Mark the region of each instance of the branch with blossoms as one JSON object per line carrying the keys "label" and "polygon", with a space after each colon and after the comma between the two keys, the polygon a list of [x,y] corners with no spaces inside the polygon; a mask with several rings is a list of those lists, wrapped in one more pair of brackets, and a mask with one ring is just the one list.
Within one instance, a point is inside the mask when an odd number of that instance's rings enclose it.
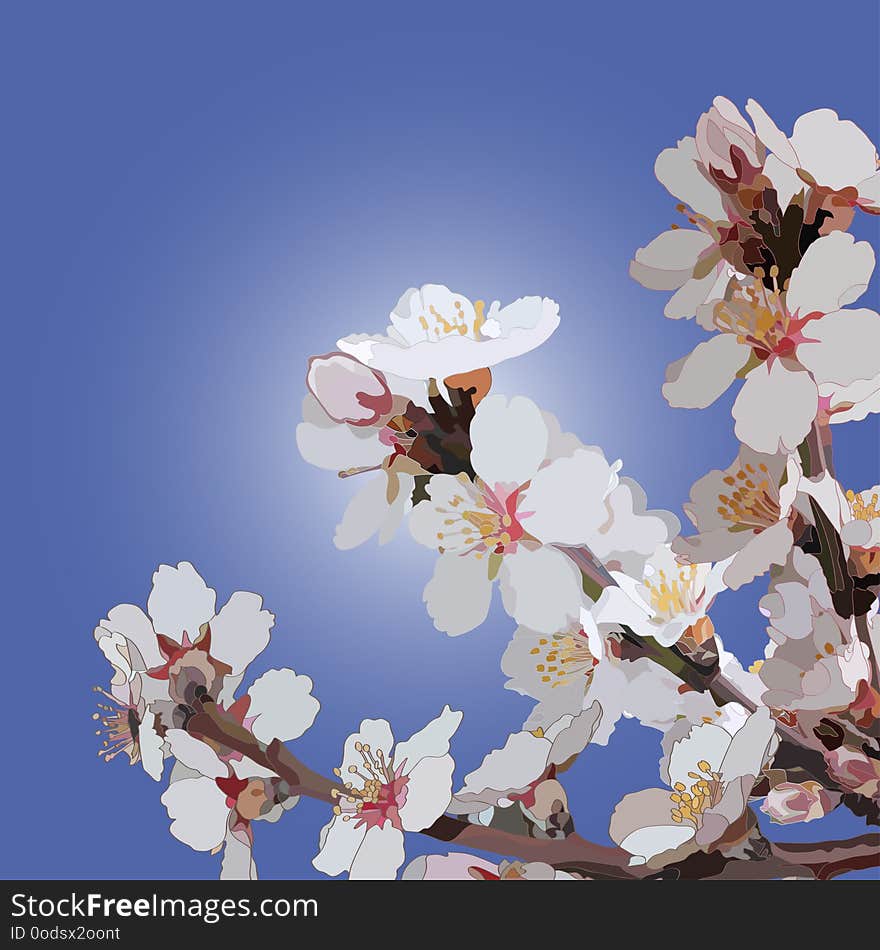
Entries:
{"label": "branch with blossoms", "polygon": [[[529,398],[494,393],[491,367],[540,346],[561,324],[556,302],[538,295],[486,305],[436,284],[406,291],[392,311],[386,333],[344,336],[334,351],[310,359],[297,445],[306,462],[364,482],[343,512],[333,540],[340,550],[391,538],[405,522],[414,540],[439,555],[422,597],[436,629],[452,637],[469,633],[485,622],[496,588],[515,629],[500,662],[509,688],[535,701],[529,717],[457,784],[450,747],[464,716],[448,707],[410,738],[396,743],[388,721],[368,718],[346,739],[337,769],[311,768],[288,746],[310,727],[320,709],[309,678],[290,669],[268,671],[242,692],[247,667],[267,645],[274,620],[257,594],[238,592],[217,612],[215,594],[187,561],[157,570],[146,607],[116,606],[94,632],[114,672],[97,712],[105,759],[124,754],[158,782],[173,759],[163,799],[175,837],[196,850],[222,852],[221,878],[254,878],[254,823],[275,822],[304,795],[327,803],[328,815],[312,864],[324,874],[356,878],[583,879],[829,877],[880,865],[880,837],[871,831],[847,841],[784,844],[771,840],[773,824],[809,823],[843,806],[870,826],[880,824],[880,487],[845,491],[834,478],[832,426],[880,412],[880,315],[854,305],[870,283],[875,252],[847,232],[857,212],[880,213],[880,176],[875,148],[858,128],[826,108],[801,116],[787,137],[751,99],[744,115],[727,99],[717,98],[689,137],[659,154],[656,177],[678,201],[683,221],[636,252],[629,273],[647,288],[672,292],[664,316],[694,321],[706,338],[667,369],[663,395],[672,407],[706,408],[733,384],[740,387],[731,412],[740,448],[734,461],[699,478],[683,508],[696,532],[685,536],[673,513],[649,508],[644,490],[598,447],[583,443]],[[577,835],[566,786],[571,765],[591,745],[607,745],[624,715],[663,734],[658,786],[625,794],[609,818],[610,848]],[[765,575],[768,580],[747,665],[726,648],[710,616],[716,599]],[[448,850],[406,862],[406,839],[413,834],[432,837]]]}

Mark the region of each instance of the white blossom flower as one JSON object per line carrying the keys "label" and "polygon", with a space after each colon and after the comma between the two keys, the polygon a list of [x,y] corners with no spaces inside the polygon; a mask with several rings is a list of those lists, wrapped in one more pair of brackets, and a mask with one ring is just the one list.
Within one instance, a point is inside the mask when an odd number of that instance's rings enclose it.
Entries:
{"label": "white blossom flower", "polygon": [[880,212],[880,174],[876,148],[861,129],[851,121],[840,119],[835,111],[825,108],[809,112],[797,118],[790,139],[780,130],[759,103],[750,98],[746,106],[761,142],[773,152],[779,164],[786,167],[807,185],[839,194],[851,204],[874,213]]}
{"label": "white blossom flower", "polygon": [[851,235],[836,231],[811,243],[785,288],[776,285],[777,267],[770,268],[774,289],[765,287],[763,270],[757,267],[754,279],[743,281],[712,309],[713,329],[720,331],[668,368],[662,393],[673,407],[704,408],[716,400],[738,377],[745,380],[732,408],[737,438],[754,449],[771,455],[780,449],[793,451],[804,439],[819,411],[821,397],[858,383],[873,392],[880,386],[880,364],[874,354],[880,349],[880,315],[870,309],[843,309],[866,289],[874,266],[874,254],[868,242],[855,242]]}
{"label": "white blossom flower", "polygon": [[684,565],[678,563],[669,545],[662,545],[647,562],[641,579],[637,580],[625,574],[612,571],[611,575],[619,586],[606,587],[592,612],[597,624],[616,623],[629,626],[637,635],[651,637],[664,646],[672,646],[682,635],[705,617],[716,595],[725,587],[722,577],[732,557],[717,564],[699,563]]}
{"label": "white blossom flower", "polygon": [[[429,500],[417,504],[410,518],[410,530],[418,542],[441,551],[434,574],[423,595],[436,628],[455,636],[479,626],[488,613],[494,579],[498,578],[505,610],[522,624],[538,630],[556,630],[577,617],[583,600],[582,576],[570,558],[552,545],[587,545],[598,557],[621,558],[627,547],[643,548],[642,533],[665,541],[669,526],[657,513],[639,511],[641,500],[629,485],[621,487],[617,473],[621,463],[610,464],[596,447],[575,447],[559,435],[534,403],[523,397],[507,398],[495,395],[482,400],[470,425],[471,463],[478,477],[434,475],[428,485]],[[567,453],[548,460],[551,447]]]}
{"label": "white blossom flower", "polygon": [[880,485],[876,485],[862,492],[847,491],[845,496],[849,506],[848,516],[840,531],[842,540],[848,545],[865,549],[871,549],[880,547],[880,489]]}
{"label": "white blossom flower", "polygon": [[411,288],[404,293],[390,315],[391,322],[385,335],[356,334],[340,339],[337,346],[371,368],[414,380],[443,379],[494,365],[532,350],[547,340],[559,324],[558,305],[552,300],[535,296],[521,298],[502,308],[499,301],[494,301],[486,312],[483,300],[471,301],[441,285],[427,284],[419,289]]}
{"label": "white blossom flower", "polygon": [[[465,776],[463,785],[454,795],[449,809],[456,814],[478,815],[491,807],[507,808],[517,801],[528,811],[536,808],[536,796],[544,780],[555,778],[550,773],[584,750],[589,743],[602,717],[602,707],[595,701],[590,707],[575,715],[565,715],[547,727],[521,731],[510,734],[504,746],[487,753],[479,767]],[[552,793],[564,795],[557,781]]]}
{"label": "white blossom flower", "polygon": [[335,770],[342,784],[333,818],[321,831],[319,851],[312,863],[320,871],[333,877],[348,870],[350,879],[394,879],[404,860],[404,831],[419,831],[429,826],[447,810],[451,796],[451,782],[454,763],[449,751],[449,741],[461,722],[462,714],[446,706],[438,717],[409,739],[395,745],[390,726],[385,720],[363,719],[359,731],[346,740],[341,769]]}
{"label": "white blossom flower", "polygon": [[203,689],[219,700],[234,690],[251,660],[267,646],[275,616],[262,608],[262,597],[252,593],[236,591],[219,613],[215,613],[216,592],[208,587],[190,562],[180,562],[176,568],[162,564],[153,576],[153,584],[147,605],[148,614],[135,605],[125,604],[114,607],[94,631],[96,643],[114,668],[110,691],[98,690],[110,704],[103,702],[95,718],[101,721],[106,738],[100,754],[109,759],[124,750],[132,762],[141,761],[150,775],[158,781],[162,774],[163,744],[155,729],[156,704],[187,703],[189,690]]}
{"label": "white blossom flower", "polygon": [[[860,683],[870,680],[870,651],[857,637],[854,618],[845,619],[838,616],[819,562],[815,557],[793,549],[793,555],[783,572],[771,582],[768,593],[759,601],[759,609],[769,622],[767,630],[770,640],[765,650],[765,661],[760,665],[759,675],[766,688],[762,700],[766,705],[795,712],[847,709],[857,697]],[[871,627],[876,621],[876,609],[868,620]]]}
{"label": "white blossom flower", "polygon": [[681,856],[698,849],[709,850],[741,816],[746,809],[752,789],[763,768],[772,760],[777,743],[773,722],[767,709],[761,707],[732,735],[719,725],[707,724],[693,727],[687,736],[674,744],[669,757],[668,770],[671,792],[657,788],[626,795],[617,806],[611,818],[609,834],[617,844],[632,855],[630,864],[654,864],[658,857],[674,852]]}
{"label": "white blossom flower", "polygon": [[[171,832],[179,840],[196,850],[214,852],[224,847],[221,878],[240,879],[256,878],[256,870],[252,856],[253,835],[250,823],[255,820],[277,821],[283,813],[296,805],[300,798],[291,794],[288,785],[271,770],[234,751],[228,750],[222,754],[212,745],[180,728],[168,728],[165,735],[170,753],[177,761],[171,784],[161,798],[172,820]],[[269,670],[255,681],[247,692],[224,711],[263,744],[268,744],[276,739],[283,742],[298,738],[310,728],[320,708],[319,702],[311,694],[312,680],[289,669]]]}
{"label": "white blossom flower", "polygon": [[494,863],[478,856],[461,852],[452,852],[445,855],[421,855],[408,864],[402,875],[402,880],[574,880],[575,876],[565,871],[557,870],[543,862],[524,862],[503,860],[499,863]]}
{"label": "white blossom flower", "polygon": [[726,470],[713,470],[697,481],[691,489],[690,499],[683,507],[699,533],[693,536],[676,538],[672,543],[672,551],[693,563],[726,561],[733,556],[723,571],[722,580],[726,587],[735,590],[767,571],[771,564],[783,564],[794,542],[788,519],[796,497],[801,476],[796,459],[788,454],[763,455],[741,445],[738,456]]}

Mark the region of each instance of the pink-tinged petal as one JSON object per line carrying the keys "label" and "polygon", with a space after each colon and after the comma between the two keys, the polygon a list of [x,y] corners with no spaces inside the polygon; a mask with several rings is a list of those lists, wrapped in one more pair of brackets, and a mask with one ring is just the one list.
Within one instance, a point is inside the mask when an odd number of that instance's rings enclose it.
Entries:
{"label": "pink-tinged petal", "polygon": [[190,562],[180,562],[176,568],[162,564],[153,575],[153,585],[147,606],[155,631],[178,642],[182,641],[184,632],[188,633],[191,643],[197,639],[201,625],[211,620],[214,615],[216,600],[215,591],[207,586]]}
{"label": "pink-tinged petal", "polygon": [[254,720],[251,728],[254,736],[261,742],[269,744],[274,738],[284,742],[299,738],[313,723],[320,708],[320,703],[311,693],[313,686],[311,678],[305,675],[298,675],[290,668],[271,670],[259,677],[248,690],[251,701],[248,712]]}
{"label": "pink-tinged petal", "polygon": [[739,342],[734,334],[720,333],[701,343],[689,354],[668,366],[666,373],[666,382],[661,389],[670,406],[688,408],[704,408],[712,404],[732,383],[737,373],[748,361],[751,348]]}
{"label": "pink-tinged petal", "polygon": [[297,446],[304,460],[316,467],[338,471],[353,468],[379,466],[390,453],[389,447],[380,441],[381,430],[367,427],[361,428],[335,422],[329,418],[311,392],[304,399],[302,407],[303,421],[297,426],[296,433]]}
{"label": "pink-tinged petal", "polygon": [[172,821],[170,830],[172,835],[185,844],[197,851],[212,851],[224,843],[230,809],[226,803],[226,795],[218,787],[212,778],[203,777],[183,779],[172,783],[160,798]]}
{"label": "pink-tinged petal", "polygon": [[487,558],[478,559],[473,555],[461,555],[454,553],[447,553],[438,557],[433,576],[424,589],[423,597],[428,613],[437,629],[455,637],[465,633],[481,625],[488,615],[492,592],[492,584],[488,576]]}
{"label": "pink-tinged petal", "polygon": [[832,383],[843,386],[864,380],[872,380],[880,375],[880,315],[869,309],[850,309],[837,311],[809,324],[807,332],[811,342],[800,344],[798,348],[798,358],[820,384]]}
{"label": "pink-tinged petal", "polygon": [[368,830],[352,861],[349,876],[349,880],[394,880],[398,870],[405,860],[404,833],[388,823],[382,827],[373,827]]}
{"label": "pink-tinged petal", "polygon": [[357,426],[373,425],[392,409],[393,398],[383,375],[364,365],[348,354],[338,352],[310,358],[306,381],[308,388],[318,401],[330,419],[340,423],[347,423]]}
{"label": "pink-tinged petal", "polygon": [[637,249],[628,273],[638,282],[649,289],[667,291],[676,290],[684,285],[691,277],[700,255],[714,244],[712,237],[700,231],[683,228],[676,228],[662,233],[645,247]]}
{"label": "pink-tinged petal", "polygon": [[192,736],[182,729],[168,729],[166,733],[166,739],[170,747],[171,754],[182,764],[204,776],[211,778],[224,777],[228,775],[228,768],[213,749],[204,742]]}
{"label": "pink-tinged petal", "polygon": [[[867,288],[875,263],[875,255],[868,241],[855,242],[853,235],[840,231],[834,231],[811,244],[792,274],[786,293],[786,306],[790,312],[802,318],[814,313],[829,314],[855,301]],[[807,323],[804,334],[807,338],[812,338],[816,323]]]}
{"label": "pink-tinged petal", "polygon": [[232,676],[241,673],[260,652],[269,644],[270,634],[275,618],[272,613],[262,608],[262,596],[250,592],[236,591],[211,623],[211,655],[232,668]]}
{"label": "pink-tinged petal", "polygon": [[[450,754],[438,757],[420,759],[410,771],[407,765],[409,781],[406,800],[399,810],[399,817],[404,829],[408,831],[419,831],[429,826],[447,810],[452,794],[452,775],[454,768],[454,762]],[[395,763],[400,754],[396,752]]]}
{"label": "pink-tinged petal", "polygon": [[[446,855],[421,855],[409,863],[401,876],[401,880],[474,880],[483,879],[479,872],[484,871],[490,880],[499,878],[498,865],[472,854],[452,852]],[[476,874],[471,874],[471,868],[475,869]]]}
{"label": "pink-tinged petal", "polygon": [[815,383],[808,373],[788,370],[780,360],[774,360],[772,366],[760,365],[749,373],[732,409],[732,415],[736,421],[735,434],[740,441],[761,453],[774,454],[781,449],[793,452],[806,436],[818,412],[818,391]]}

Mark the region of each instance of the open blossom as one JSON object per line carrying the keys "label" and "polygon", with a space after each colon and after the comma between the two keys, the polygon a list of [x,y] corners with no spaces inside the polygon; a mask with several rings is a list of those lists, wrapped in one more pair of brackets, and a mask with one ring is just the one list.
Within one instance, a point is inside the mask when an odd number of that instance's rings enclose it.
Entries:
{"label": "open blossom", "polygon": [[663,393],[672,407],[703,408],[715,401],[738,377],[745,380],[732,409],[737,437],[757,451],[772,454],[781,448],[793,451],[806,436],[824,400],[838,389],[861,383],[873,391],[880,387],[880,365],[875,355],[880,349],[880,315],[869,309],[844,309],[866,290],[874,265],[874,254],[868,242],[855,242],[851,235],[835,231],[811,244],[785,286],[779,285],[776,265],[768,271],[774,286],[766,287],[764,269],[756,269],[754,278],[742,281],[713,306],[711,328],[718,332],[668,368]]}
{"label": "open blossom", "polygon": [[825,790],[817,781],[807,781],[799,783],[784,781],[772,787],[760,809],[769,816],[772,822],[780,824],[806,823],[829,814],[839,803],[841,795]]}
{"label": "open blossom", "polygon": [[[219,756],[212,746],[179,729],[170,729],[167,734],[172,753],[177,760],[171,783],[160,799],[172,820],[170,829],[173,836],[196,851],[224,851],[220,879],[255,879],[257,875],[252,855],[253,835],[251,823],[258,820],[277,821],[285,811],[296,805],[299,799],[291,793],[287,783],[248,759],[227,760]],[[287,730],[301,735],[315,717],[308,708],[305,717]],[[295,721],[300,711],[294,707],[287,710],[287,715]]]}
{"label": "open blossom", "polygon": [[[554,545],[586,545],[599,557],[617,558],[644,548],[643,533],[665,541],[669,525],[658,513],[637,511],[639,501],[630,486],[621,486],[617,474],[621,462],[609,464],[599,449],[572,445],[554,431],[536,405],[522,396],[508,399],[498,395],[485,398],[478,406],[470,427],[471,463],[477,477],[433,475],[427,489],[429,499],[418,504],[410,517],[410,530],[418,542],[441,551],[433,577],[423,595],[436,627],[454,636],[476,628],[488,614],[494,580],[498,578],[505,610],[519,622],[536,630],[557,630],[577,616],[584,597],[580,574],[571,559]],[[566,454],[549,457],[554,448]]]}
{"label": "open blossom", "polygon": [[846,498],[849,505],[849,514],[841,529],[841,539],[851,546],[866,549],[880,547],[880,488],[879,484],[861,492],[847,491]]}
{"label": "open blossom", "polygon": [[511,734],[502,748],[493,750],[486,755],[478,768],[466,775],[462,786],[453,797],[450,810],[456,814],[480,816],[488,809],[506,808],[517,802],[537,823],[546,823],[556,800],[560,800],[563,806],[567,804],[564,790],[555,777],[555,770],[587,747],[601,720],[603,710],[597,702],[576,715],[565,715],[545,728],[519,731]]}
{"label": "open blossom", "polygon": [[767,571],[771,564],[783,564],[795,541],[788,523],[798,489],[800,470],[794,457],[785,454],[761,455],[742,445],[737,457],[726,470],[712,470],[696,482],[691,490],[690,499],[683,507],[699,533],[693,536],[676,538],[672,543],[672,551],[695,564],[730,560],[722,573],[723,585],[735,590]]}
{"label": "open blossom", "polygon": [[836,112],[828,108],[815,110],[800,116],[796,121],[790,139],[780,130],[759,103],[750,99],[745,108],[752,119],[761,142],[772,151],[779,163],[787,167],[803,182],[822,191],[834,192],[848,203],[874,213],[880,212],[880,173],[876,148],[860,128],[848,120],[841,120]]}
{"label": "open blossom", "polygon": [[318,870],[333,877],[348,870],[350,879],[394,879],[404,860],[404,831],[419,831],[429,826],[447,810],[451,796],[451,782],[454,763],[449,751],[449,741],[461,722],[462,714],[446,706],[438,717],[409,739],[395,745],[390,726],[385,720],[363,719],[359,731],[346,740],[341,769],[335,770],[341,784],[333,819],[321,831],[319,851],[312,863]]}
{"label": "open blossom", "polygon": [[339,339],[337,346],[371,368],[414,380],[443,379],[494,365],[532,350],[547,340],[559,324],[558,305],[552,300],[535,296],[521,298],[502,308],[499,301],[494,301],[486,311],[483,300],[473,302],[441,285],[428,284],[418,289],[412,288],[404,292],[390,316],[391,323],[384,335],[357,334]]}
{"label": "open blossom", "polygon": [[[765,651],[766,658],[760,668],[759,675],[766,688],[762,699],[768,706],[796,711],[846,710],[856,699],[861,684],[870,679],[870,654],[866,645],[858,639],[853,618],[843,619],[836,613],[829,588],[818,560],[793,548],[793,556],[785,569],[771,583],[768,594],[759,601],[760,612],[770,621],[767,630],[770,640]],[[872,628],[877,621],[873,610],[868,622]]]}
{"label": "open blossom", "polygon": [[408,864],[402,875],[402,880],[573,880],[575,876],[565,871],[557,870],[543,862],[524,862],[503,860],[497,864],[474,855],[460,852],[452,852],[445,855],[421,855]]}
{"label": "open blossom", "polygon": [[672,646],[689,628],[694,628],[704,619],[715,597],[725,587],[722,577],[730,559],[715,565],[704,563],[684,565],[678,563],[669,545],[663,545],[647,560],[641,579],[637,580],[619,572],[610,572],[618,586],[606,587],[592,612],[597,624],[614,623],[626,625],[639,635],[652,637],[664,646]]}
{"label": "open blossom", "polygon": [[113,608],[94,631],[96,642],[114,669],[109,692],[101,690],[104,699],[97,715],[106,736],[103,756],[112,758],[119,752],[126,752],[131,762],[141,761],[148,772],[158,781],[162,771],[163,744],[156,730],[157,716],[174,710],[174,704],[185,706],[198,694],[209,694],[217,701],[231,695],[249,663],[267,646],[275,616],[262,608],[262,598],[253,593],[236,591],[221,610],[215,613],[216,596],[188,561],[173,567],[162,564],[154,574],[152,588],[147,604],[147,614],[139,607],[127,603]]}
{"label": "open blossom", "polygon": [[632,855],[631,864],[649,864],[669,851],[682,855],[699,849],[709,850],[745,812],[753,786],[763,768],[772,760],[777,742],[769,711],[762,706],[732,734],[714,723],[695,726],[688,735],[673,745],[668,762],[668,772],[671,790],[649,789],[625,795],[611,817],[609,834],[617,844]]}
{"label": "open blossom", "polygon": [[381,545],[391,539],[410,508],[414,475],[423,473],[422,466],[408,455],[414,440],[410,419],[405,413],[428,406],[427,391],[423,383],[404,380],[373,370],[347,354],[338,352],[310,358],[306,382],[309,392],[303,403],[303,421],[297,426],[296,437],[299,450],[305,460],[318,467],[337,471],[341,478],[365,477],[365,483],[350,501],[336,530],[334,542],[341,549],[354,548],[377,534]]}

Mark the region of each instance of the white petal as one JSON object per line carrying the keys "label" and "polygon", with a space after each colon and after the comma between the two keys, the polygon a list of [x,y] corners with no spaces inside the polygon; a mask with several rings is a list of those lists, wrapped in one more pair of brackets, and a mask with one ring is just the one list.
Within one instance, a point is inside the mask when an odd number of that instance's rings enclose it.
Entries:
{"label": "white petal", "polygon": [[756,535],[735,556],[723,574],[723,580],[729,589],[736,590],[766,572],[772,564],[784,564],[793,543],[793,536],[786,522],[781,521]]}
{"label": "white petal", "polygon": [[220,875],[220,880],[257,880],[256,867],[253,860],[250,843],[244,835],[227,831]]}
{"label": "white petal", "polygon": [[670,297],[664,308],[664,315],[669,319],[692,318],[700,308],[722,298],[729,279],[727,275],[726,263],[722,271],[717,267],[712,268],[706,276],[699,278],[690,278]]}
{"label": "white petal", "polygon": [[399,767],[406,761],[405,773],[410,772],[415,765],[424,758],[446,756],[449,752],[449,741],[460,725],[464,714],[460,711],[453,711],[447,704],[440,714],[423,728],[415,733],[407,740],[398,743],[394,752],[395,767]]}
{"label": "white petal", "polygon": [[703,232],[684,228],[677,228],[662,233],[645,247],[637,250],[629,270],[630,275],[646,288],[657,290],[676,290],[690,278],[700,255],[714,244],[713,239]]}
{"label": "white petal", "polygon": [[856,185],[876,170],[876,150],[870,140],[859,127],[849,120],[840,120],[836,112],[827,108],[812,111],[801,116],[795,121],[791,142],[797,153],[801,166],[821,185],[837,190]]}
{"label": "white petal", "polygon": [[632,860],[629,864],[634,865],[644,863],[665,852],[673,850],[693,837],[695,832],[693,827],[680,824],[671,824],[644,827],[633,832],[620,842],[620,847],[642,861]]}
{"label": "white petal", "polygon": [[553,741],[547,761],[557,765],[563,764],[573,756],[582,752],[590,742],[598,727],[603,711],[599,702],[594,701],[576,716],[563,716],[559,722],[545,731],[545,736]]}
{"label": "white petal", "polygon": [[313,723],[320,708],[319,702],[311,693],[313,682],[307,675],[297,675],[291,668],[269,670],[256,680],[248,691],[251,701],[247,715],[256,717],[252,727],[253,734],[260,741],[267,744],[276,738],[282,742],[299,738]]}
{"label": "white petal", "polygon": [[[404,829],[410,831],[419,831],[428,827],[444,813],[449,805],[452,794],[452,775],[454,768],[454,762],[450,754],[434,758],[422,758],[409,773],[408,795],[405,802],[399,811],[399,816]],[[397,755],[394,764],[398,764]]]}
{"label": "white petal", "polygon": [[550,632],[564,628],[570,620],[578,618],[584,595],[579,572],[567,556],[549,547],[543,547],[533,552],[520,548],[515,555],[505,556],[499,575],[503,603],[506,612],[519,623],[539,631]]}
{"label": "white petal", "polygon": [[633,860],[631,864],[643,863],[664,852],[673,850],[694,836],[694,829],[689,826],[673,823],[671,815],[672,803],[666,790],[652,788],[626,795],[617,805],[612,815],[609,827],[609,835],[613,841],[640,860]]}
{"label": "white petal", "polygon": [[781,448],[793,452],[803,440],[815,419],[818,408],[818,389],[808,373],[788,371],[780,360],[775,360],[768,372],[766,364],[758,366],[749,373],[732,409],[732,415],[736,421],[735,434],[739,440],[759,452],[773,455]]}
{"label": "white petal", "polygon": [[488,614],[492,591],[492,584],[488,577],[488,564],[485,558],[479,560],[473,555],[462,555],[450,553],[438,557],[433,576],[424,589],[423,599],[436,628],[453,637],[466,633],[482,624]]}
{"label": "white petal", "polygon": [[190,562],[180,562],[176,568],[162,564],[153,575],[153,585],[147,607],[156,632],[180,642],[185,631],[192,641],[198,637],[201,625],[209,621],[214,615],[216,600],[216,592],[208,587]]}
{"label": "white petal", "polygon": [[803,191],[806,187],[805,183],[791,166],[783,163],[775,154],[771,154],[766,157],[763,173],[770,179],[777,194],[777,201],[782,211],[786,210],[793,197]]}
{"label": "white petal", "polygon": [[761,769],[767,760],[774,742],[775,732],[775,725],[766,707],[760,707],[735,734],[719,768],[723,781],[728,782],[746,775],[756,777],[760,774]]}
{"label": "white petal", "polygon": [[389,530],[388,525],[389,521],[394,521],[396,526],[402,518],[403,509],[407,502],[405,490],[399,492],[393,506],[389,506],[387,497],[388,487],[388,477],[383,473],[378,477],[369,479],[351,499],[335,532],[334,543],[340,550],[348,550],[357,547],[377,533]]}
{"label": "white petal", "polygon": [[181,763],[204,776],[211,778],[224,777],[229,774],[228,768],[209,745],[191,735],[182,729],[168,729],[166,733],[166,739],[169,743],[171,754]]}
{"label": "white petal", "polygon": [[141,608],[133,605],[125,604],[113,608],[108,614],[107,620],[102,622],[102,627],[121,634],[135,646],[143,659],[146,670],[164,664],[164,659],[159,649],[155,631],[151,622]]}
{"label": "white petal", "polygon": [[704,408],[712,404],[730,385],[749,358],[749,347],[741,344],[733,334],[719,333],[698,345],[691,353],[668,366],[666,372],[666,382],[662,388],[663,395],[672,407]]}
{"label": "white petal", "polygon": [[812,342],[799,344],[797,352],[799,359],[819,383],[833,383],[844,386],[863,380],[875,379],[880,372],[880,315],[869,309],[839,310],[807,324],[804,333]]}
{"label": "white petal", "polygon": [[608,464],[603,455],[582,448],[569,457],[557,459],[538,471],[521,497],[519,510],[535,512],[524,523],[526,530],[540,541],[574,545],[587,542],[609,518],[605,500],[616,482],[616,469]]}
{"label": "white petal", "polygon": [[[463,787],[455,796],[466,801],[470,798],[497,800],[502,794],[522,792],[547,769],[551,744],[547,739],[537,737],[529,731],[512,733],[502,748],[493,750],[485,756],[480,766],[465,776]],[[498,793],[486,796],[487,791]]]}
{"label": "white petal", "polygon": [[498,483],[512,483],[516,486],[522,485],[533,476],[546,456],[548,432],[539,408],[530,400],[521,396],[514,397],[509,401],[502,395],[490,395],[480,402],[470,426],[470,436],[472,444],[471,463],[478,475],[493,488]]}
{"label": "white petal", "polygon": [[[653,636],[655,629],[650,622],[651,612],[648,606],[641,597],[625,592],[621,586],[611,586],[604,589],[593,611],[597,624],[608,623],[628,626],[640,636]],[[620,584],[629,579],[612,572]]]}
{"label": "white petal", "polygon": [[366,825],[361,825],[355,820],[343,821],[341,817],[335,817],[321,830],[319,850],[311,863],[319,871],[330,876],[335,876],[345,871],[349,871],[366,834]]}
{"label": "white petal", "polygon": [[164,741],[156,732],[154,727],[155,721],[155,715],[148,709],[144,714],[138,730],[138,735],[142,765],[146,773],[156,781],[160,781],[164,768]]}
{"label": "white petal", "polygon": [[236,591],[211,623],[211,655],[230,666],[233,676],[243,671],[255,657],[265,649],[269,642],[270,634],[275,618],[272,613],[262,608],[262,597],[252,592]]}
{"label": "white petal", "polygon": [[695,141],[694,137],[686,137],[678,141],[677,147],[663,150],[655,162],[654,170],[657,178],[672,195],[686,204],[694,211],[715,221],[726,220],[727,216],[723,209],[718,191],[714,186],[700,171]]}
{"label": "white petal", "polygon": [[697,763],[704,760],[709,763],[711,771],[718,771],[732,741],[729,733],[719,726],[709,723],[693,727],[687,736],[674,744],[669,757],[668,771],[670,783],[673,788],[676,783],[682,783],[689,789],[695,780],[688,776],[689,771],[698,772]]}
{"label": "white petal", "polygon": [[389,448],[379,441],[378,430],[370,427],[356,427],[331,421],[313,395],[307,394],[303,403],[304,421],[297,426],[296,433],[297,446],[304,461],[323,469],[340,470],[356,467],[372,467],[380,464],[389,455]]}
{"label": "white petal", "polygon": [[[364,764],[363,757],[356,747],[357,743],[368,746],[374,754],[381,749],[386,761],[390,761],[393,745],[393,736],[390,725],[385,719],[363,719],[357,732],[349,736],[345,743],[341,771],[347,777],[349,767],[353,765],[362,771]],[[343,777],[343,781],[349,780]]]}
{"label": "white petal", "polygon": [[351,863],[349,878],[353,880],[394,880],[400,866],[404,863],[405,857],[403,832],[389,824],[380,827],[369,828]]}
{"label": "white petal", "polygon": [[866,178],[858,184],[860,204],[863,208],[876,210],[880,208],[880,171],[877,171]]}
{"label": "white petal", "polygon": [[162,803],[166,808],[172,821],[170,830],[172,835],[185,844],[198,851],[212,851],[220,846],[225,839],[229,809],[226,804],[226,796],[218,787],[212,778],[203,777],[194,779],[184,779],[171,784],[161,797]]}
{"label": "white petal", "polygon": [[779,129],[763,108],[754,99],[749,99],[745,108],[754,125],[756,133],[761,142],[784,163],[794,168],[799,164],[798,155],[786,136]]}
{"label": "white petal", "polygon": [[449,514],[440,509],[448,509],[456,495],[471,496],[471,482],[462,476],[439,474],[431,477],[426,488],[430,499],[421,501],[413,508],[409,521],[410,533],[417,542],[431,549],[436,549],[443,544],[438,534],[446,531],[444,523]]}
{"label": "white petal", "polygon": [[[874,268],[875,256],[870,244],[865,241],[856,243],[852,235],[839,231],[834,231],[811,244],[792,274],[786,294],[786,305],[791,313],[802,318],[812,313],[828,314],[855,301],[866,290]],[[813,324],[808,324],[804,334],[810,338]]]}

